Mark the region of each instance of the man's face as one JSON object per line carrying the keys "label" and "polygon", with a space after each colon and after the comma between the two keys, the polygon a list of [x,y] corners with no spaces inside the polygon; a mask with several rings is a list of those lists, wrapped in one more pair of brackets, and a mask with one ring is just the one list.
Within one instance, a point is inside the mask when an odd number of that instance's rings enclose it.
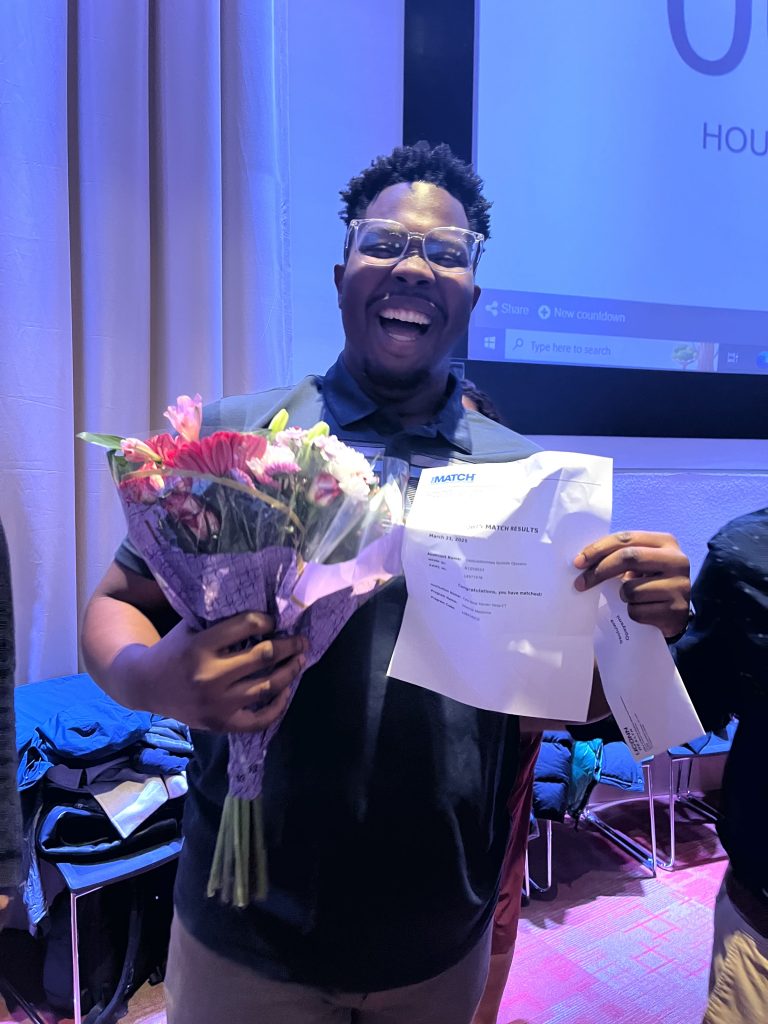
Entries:
{"label": "man's face", "polygon": [[[345,265],[334,268],[345,337],[344,360],[351,373],[363,386],[367,384],[384,393],[408,394],[445,371],[454,345],[467,328],[469,317],[480,293],[472,272],[458,274],[436,270],[423,259],[418,244],[412,244],[402,259],[393,266],[376,266],[363,261],[352,245]],[[412,232],[422,233],[440,226],[469,227],[463,205],[443,189],[428,183],[401,183],[384,189],[368,207],[364,217],[397,221]]]}

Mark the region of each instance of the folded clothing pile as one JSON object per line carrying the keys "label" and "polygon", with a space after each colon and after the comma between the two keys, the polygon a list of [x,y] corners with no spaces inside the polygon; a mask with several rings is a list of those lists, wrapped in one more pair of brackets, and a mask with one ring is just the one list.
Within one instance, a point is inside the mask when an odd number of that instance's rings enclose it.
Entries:
{"label": "folded clothing pile", "polygon": [[16,734],[19,759],[18,784],[21,794],[26,851],[24,901],[32,927],[44,918],[53,895],[40,870],[39,857],[46,861],[98,861],[125,856],[163,844],[180,835],[187,765],[193,749],[187,727],[173,719],[126,709],[107,696],[86,673],[28,684],[16,690]]}

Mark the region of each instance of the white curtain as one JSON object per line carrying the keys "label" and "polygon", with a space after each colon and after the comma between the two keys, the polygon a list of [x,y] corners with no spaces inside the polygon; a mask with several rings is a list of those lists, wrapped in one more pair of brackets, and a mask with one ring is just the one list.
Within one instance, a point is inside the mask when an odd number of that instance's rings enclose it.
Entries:
{"label": "white curtain", "polygon": [[162,411],[178,394],[200,391],[205,399],[285,384],[291,381],[288,228],[286,51],[282,0],[4,0],[0,4],[0,512],[11,550],[16,620],[19,683],[77,670],[77,624],[85,601],[110,561],[123,532],[122,514],[101,453],[74,439],[79,430],[137,434],[163,426]]}

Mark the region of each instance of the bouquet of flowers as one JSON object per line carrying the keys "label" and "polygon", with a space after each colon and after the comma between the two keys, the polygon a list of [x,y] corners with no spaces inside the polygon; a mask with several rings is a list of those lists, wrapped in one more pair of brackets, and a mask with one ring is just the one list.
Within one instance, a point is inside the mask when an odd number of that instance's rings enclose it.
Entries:
{"label": "bouquet of flowers", "polygon": [[[278,635],[303,633],[308,640],[305,669],[321,657],[354,611],[382,584],[402,572],[400,556],[407,463],[386,458],[377,477],[365,457],[336,438],[322,421],[308,430],[288,426],[288,413],[281,410],[266,429],[249,432],[219,431],[201,438],[202,400],[182,395],[165,413],[177,433],[160,433],[145,440],[84,433],[79,437],[107,448],[112,472],[127,518],[129,539],[144,558],[172,607],[196,629],[250,609],[273,615]],[[267,889],[266,860],[260,801],[266,753],[279,721],[262,732],[229,734],[228,791],[209,880],[208,894],[241,907],[265,897]]]}

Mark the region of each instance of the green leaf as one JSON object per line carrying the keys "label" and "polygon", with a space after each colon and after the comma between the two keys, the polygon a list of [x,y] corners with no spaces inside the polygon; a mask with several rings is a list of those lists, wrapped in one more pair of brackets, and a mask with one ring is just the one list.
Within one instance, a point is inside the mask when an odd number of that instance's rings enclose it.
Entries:
{"label": "green leaf", "polygon": [[90,443],[104,447],[111,450],[120,450],[123,438],[117,435],[82,432],[77,434],[78,438]]}

